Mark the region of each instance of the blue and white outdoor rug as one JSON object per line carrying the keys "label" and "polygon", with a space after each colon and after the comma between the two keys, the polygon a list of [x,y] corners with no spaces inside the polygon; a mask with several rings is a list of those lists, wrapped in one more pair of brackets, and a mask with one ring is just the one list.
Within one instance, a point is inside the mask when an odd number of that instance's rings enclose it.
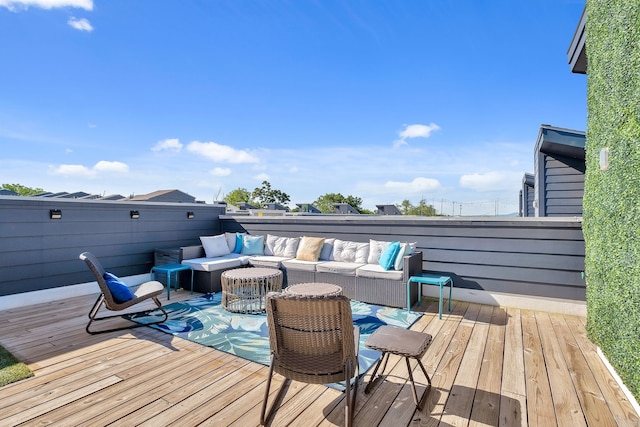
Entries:
{"label": "blue and white outdoor rug", "polygon": [[[268,332],[266,314],[245,314],[231,313],[221,307],[221,293],[205,295],[188,300],[163,306],[170,316],[164,323],[150,326],[164,332],[268,366],[270,361]],[[389,325],[408,329],[422,314],[401,309],[378,306],[356,301],[351,302],[354,325],[359,326],[360,332],[359,365],[361,374],[365,373],[378,359],[380,352],[366,348],[363,343],[381,325]],[[127,316],[133,321],[144,324],[155,321],[160,315],[159,310],[146,315]]]}

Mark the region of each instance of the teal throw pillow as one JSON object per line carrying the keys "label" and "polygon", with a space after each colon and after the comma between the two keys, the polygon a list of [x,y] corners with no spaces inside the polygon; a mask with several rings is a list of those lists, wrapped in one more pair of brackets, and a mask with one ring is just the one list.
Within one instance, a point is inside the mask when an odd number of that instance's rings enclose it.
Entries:
{"label": "teal throw pillow", "polygon": [[390,270],[394,265],[395,260],[400,249],[400,242],[391,242],[387,247],[382,253],[380,257],[379,264],[382,268],[386,270]]}
{"label": "teal throw pillow", "polygon": [[115,302],[119,304],[129,301],[135,298],[134,294],[130,290],[128,286],[121,281],[118,277],[111,273],[107,272],[103,276],[110,291]]}
{"label": "teal throw pillow", "polygon": [[236,233],[235,247],[234,248],[232,252],[232,253],[239,254],[242,252],[243,244],[243,233]]}
{"label": "teal throw pillow", "polygon": [[245,255],[264,255],[264,236],[258,236],[245,235],[243,238],[243,242],[242,249],[241,253]]}

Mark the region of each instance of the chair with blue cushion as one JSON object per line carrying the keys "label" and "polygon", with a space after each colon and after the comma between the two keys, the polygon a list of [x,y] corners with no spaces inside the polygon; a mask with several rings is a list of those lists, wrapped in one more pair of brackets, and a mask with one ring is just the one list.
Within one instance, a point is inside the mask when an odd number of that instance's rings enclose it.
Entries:
{"label": "chair with blue cushion", "polygon": [[[152,281],[146,282],[141,285],[133,292],[113,274],[106,272],[95,256],[89,252],[84,252],[78,257],[85,262],[93,274],[100,288],[101,293],[89,313],[88,316],[90,320],[86,327],[86,331],[90,334],[95,334],[120,330],[161,323],[167,320],[168,314],[157,297],[164,291],[164,285],[157,281]],[[96,317],[99,310],[104,305],[106,309],[113,311],[122,311],[139,303],[151,299],[155,304],[163,313],[163,318],[156,322],[144,324],[133,324],[122,327],[96,331],[90,330],[91,324],[95,321],[121,317],[121,315],[116,315]],[[125,313],[129,315],[147,313],[156,309],[146,310],[134,313],[130,312]]]}

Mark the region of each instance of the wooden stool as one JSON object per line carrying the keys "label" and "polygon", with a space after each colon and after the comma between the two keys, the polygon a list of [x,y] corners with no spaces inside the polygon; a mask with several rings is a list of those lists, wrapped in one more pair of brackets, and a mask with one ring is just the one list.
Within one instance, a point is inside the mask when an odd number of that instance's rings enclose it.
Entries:
{"label": "wooden stool", "polygon": [[384,365],[379,375],[380,378],[384,372],[390,354],[398,355],[405,358],[409,376],[411,382],[414,400],[416,407],[421,411],[423,402],[418,400],[417,393],[410,363],[409,358],[415,359],[426,377],[431,387],[431,380],[421,360],[428,347],[432,340],[432,336],[428,334],[385,325],[380,327],[366,340],[365,345],[368,348],[381,351],[382,354],[365,389],[365,394],[369,392],[372,385],[376,379],[376,374],[384,359]]}

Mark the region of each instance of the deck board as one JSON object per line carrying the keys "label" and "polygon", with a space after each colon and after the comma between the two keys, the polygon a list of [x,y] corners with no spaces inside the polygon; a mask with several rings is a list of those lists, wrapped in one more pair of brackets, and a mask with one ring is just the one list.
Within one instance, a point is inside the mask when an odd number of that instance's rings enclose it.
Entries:
{"label": "deck board", "polygon": [[[424,376],[415,363],[411,364],[420,398],[426,393],[422,412],[415,409],[404,359],[392,356],[381,381],[377,381],[369,394],[363,394],[371,373],[364,373],[358,390],[354,425],[359,426],[532,426],[543,425],[632,426],[640,424],[640,419],[598,356],[595,347],[586,337],[584,318],[453,301],[453,310],[439,319],[433,299],[425,298],[417,309],[425,313],[411,328],[433,335],[433,341],[422,360],[434,384],[428,389]],[[96,296],[86,296],[0,312],[0,343],[27,364],[35,373],[34,377],[0,388],[0,425],[56,425],[93,426],[113,424],[124,425],[166,425],[257,426],[268,372],[267,367],[145,327],[92,336],[85,333],[86,315]],[[291,382],[271,422],[272,426],[300,425],[311,426],[344,425],[344,394],[323,386]],[[284,380],[276,374],[272,382],[270,405]],[[190,298],[189,291],[172,292],[172,302]]]}

